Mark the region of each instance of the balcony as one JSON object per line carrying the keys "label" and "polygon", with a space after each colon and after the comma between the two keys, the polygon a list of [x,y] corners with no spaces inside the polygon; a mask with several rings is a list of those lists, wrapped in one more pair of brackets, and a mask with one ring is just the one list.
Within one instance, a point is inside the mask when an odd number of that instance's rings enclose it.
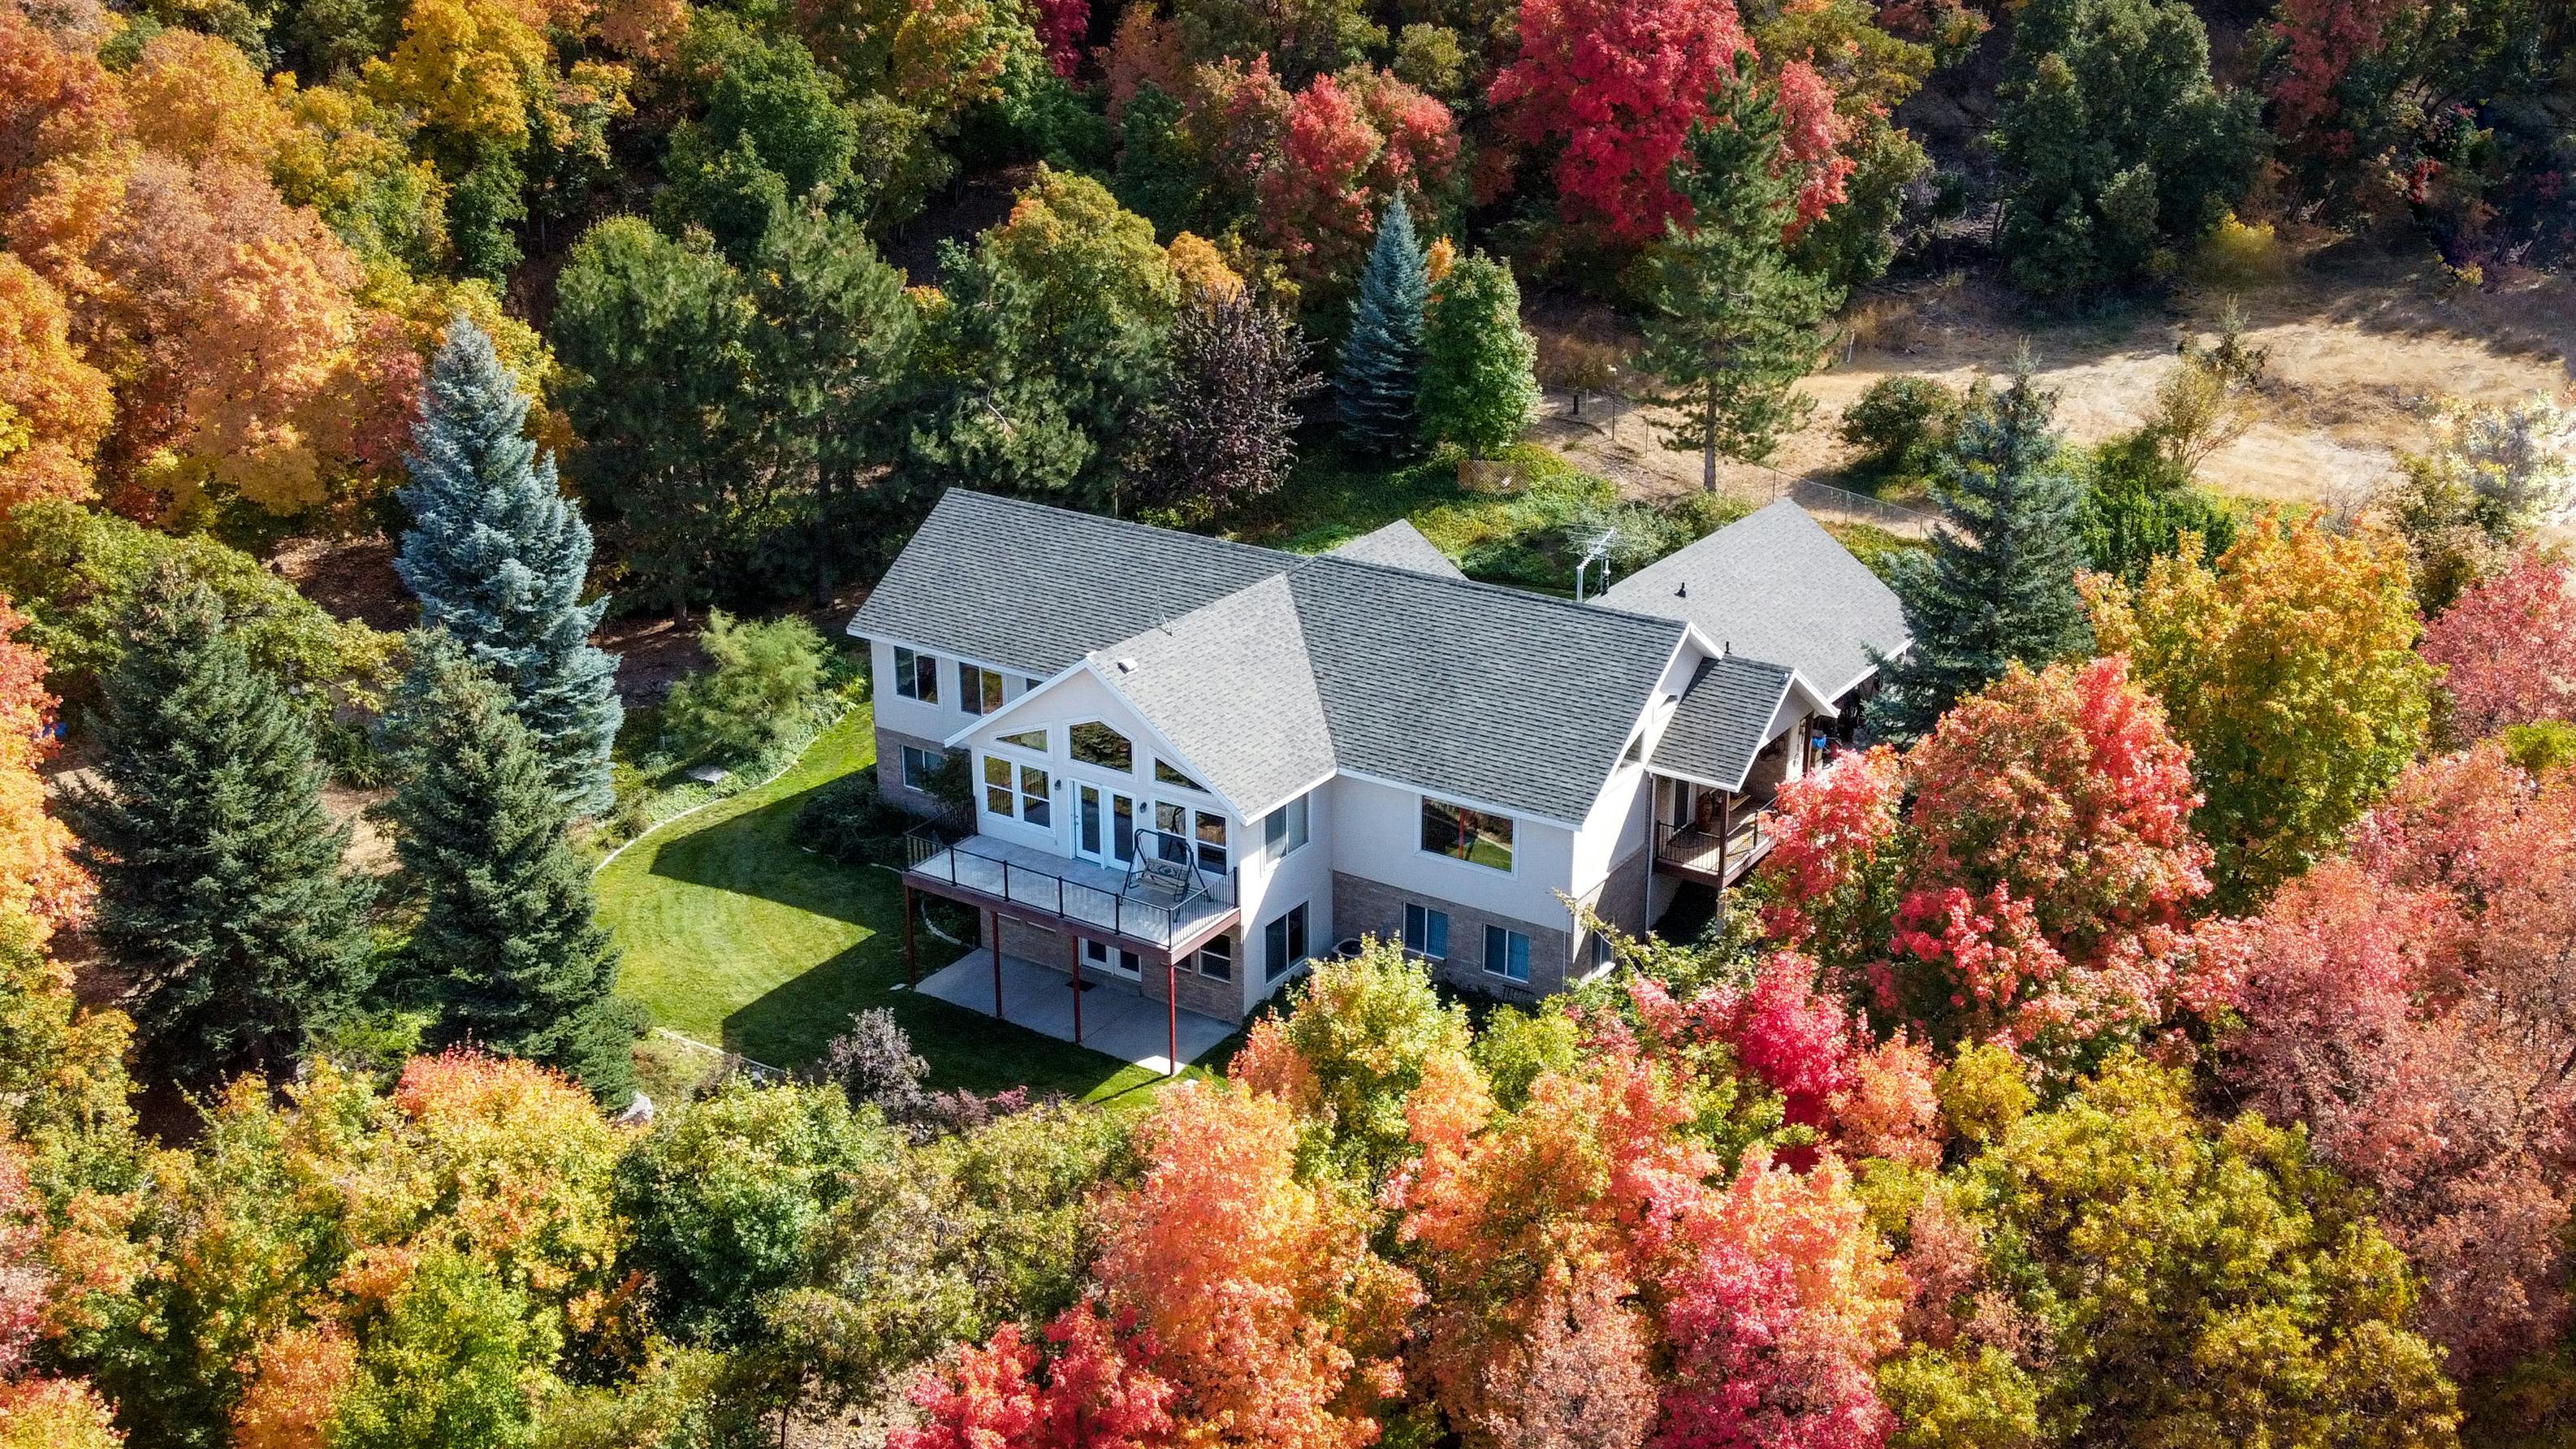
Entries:
{"label": "balcony", "polygon": [[1655,825],[1655,858],[1658,868],[1666,868],[1703,883],[1722,887],[1737,883],[1768,853],[1772,842],[1761,826],[1759,807],[1749,802],[1738,808],[1742,812],[1721,828],[1706,828],[1696,825],[1675,826],[1659,822]]}
{"label": "balcony", "polygon": [[1193,950],[1240,923],[1235,872],[1211,873],[1196,864],[1190,843],[1139,830],[1133,839],[1139,862],[1122,869],[984,835],[959,833],[968,822],[960,811],[925,824],[906,835],[907,886],[1022,919],[1067,926],[1081,935],[1138,951],[1160,963]]}

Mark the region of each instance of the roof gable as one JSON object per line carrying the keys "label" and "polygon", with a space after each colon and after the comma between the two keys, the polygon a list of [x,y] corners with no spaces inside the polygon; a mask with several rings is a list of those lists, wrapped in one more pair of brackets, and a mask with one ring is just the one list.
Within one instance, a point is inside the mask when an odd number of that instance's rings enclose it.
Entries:
{"label": "roof gable", "polygon": [[1653,749],[1650,762],[1657,772],[1682,776],[1730,791],[1740,789],[1755,757],[1770,738],[1770,726],[1797,678],[1790,668],[1737,655],[1703,660]]}
{"label": "roof gable", "polygon": [[1830,701],[1865,678],[1873,668],[1871,653],[1890,656],[1902,651],[1910,639],[1894,592],[1792,500],[1783,498],[1619,581],[1594,601],[1604,607],[1691,621],[1723,651],[1792,667]]}
{"label": "roof gable", "polygon": [[1308,646],[1286,576],[1276,575],[1089,655],[1092,668],[1170,741],[1197,778],[1247,819],[1255,818],[1329,776],[1336,767],[1334,744],[1309,661]]}
{"label": "roof gable", "polygon": [[1406,570],[1436,577],[1465,579],[1453,561],[1417,529],[1409,520],[1400,518],[1373,531],[1351,539],[1327,551],[1329,556]]}

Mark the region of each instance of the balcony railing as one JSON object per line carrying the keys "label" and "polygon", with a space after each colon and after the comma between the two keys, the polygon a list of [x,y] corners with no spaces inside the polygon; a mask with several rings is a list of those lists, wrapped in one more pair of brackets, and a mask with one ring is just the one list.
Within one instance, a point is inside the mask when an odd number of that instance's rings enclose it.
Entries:
{"label": "balcony railing", "polygon": [[[908,872],[919,882],[943,884],[988,900],[1001,901],[1103,933],[1170,948],[1233,910],[1239,898],[1237,870],[1211,875],[1190,864],[1192,886],[1179,892],[1148,880],[1141,884],[1131,871],[1094,864],[979,835],[949,836],[932,820],[907,835]],[[1137,851],[1153,849],[1146,832],[1138,832]]]}
{"label": "balcony railing", "polygon": [[1768,850],[1770,840],[1762,828],[1758,808],[1748,805],[1725,833],[1692,825],[1676,826],[1659,822],[1655,828],[1655,849],[1657,861],[1733,884]]}

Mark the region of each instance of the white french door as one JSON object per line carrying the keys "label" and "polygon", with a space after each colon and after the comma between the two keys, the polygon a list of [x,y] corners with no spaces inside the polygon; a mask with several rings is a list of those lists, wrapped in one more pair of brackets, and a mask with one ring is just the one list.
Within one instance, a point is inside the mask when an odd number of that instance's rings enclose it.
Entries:
{"label": "white french door", "polygon": [[1138,798],[1117,790],[1077,781],[1074,829],[1074,854],[1120,870],[1133,863],[1139,811]]}
{"label": "white french door", "polygon": [[1141,976],[1141,959],[1137,952],[1112,946],[1089,938],[1082,938],[1081,945],[1085,969],[1131,981],[1139,980]]}

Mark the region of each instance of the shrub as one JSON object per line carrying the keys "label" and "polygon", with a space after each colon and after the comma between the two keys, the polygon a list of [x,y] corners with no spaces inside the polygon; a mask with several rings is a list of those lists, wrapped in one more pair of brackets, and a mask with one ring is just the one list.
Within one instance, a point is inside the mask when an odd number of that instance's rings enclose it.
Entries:
{"label": "shrub", "polygon": [[900,867],[901,837],[915,823],[913,815],[882,799],[874,774],[866,770],[845,775],[805,794],[795,825],[798,840],[816,853],[843,865],[879,864]]}
{"label": "shrub", "polygon": [[1923,477],[1929,474],[1935,457],[1945,446],[1962,404],[1957,392],[1936,380],[1912,374],[1881,378],[1843,412],[1838,434],[1841,441],[1862,451],[1864,467],[1880,474],[1895,477]]}
{"label": "shrub", "polygon": [[2558,769],[2576,768],[2576,723],[2557,720],[2544,720],[2510,726],[2501,732],[2500,739],[2507,756],[2528,774],[2539,777]]}
{"label": "shrub", "polygon": [[914,1052],[908,1036],[889,1009],[877,1008],[852,1014],[848,1029],[830,1041],[811,1073],[814,1082],[842,1087],[854,1107],[875,1106],[891,1122],[906,1123],[922,1115],[929,1102],[923,1086],[930,1070],[926,1060]]}
{"label": "shrub", "polygon": [[680,759],[755,760],[804,738],[827,709],[828,646],[811,624],[799,617],[745,624],[716,609],[699,639],[715,665],[676,684],[663,710],[664,727]]}

